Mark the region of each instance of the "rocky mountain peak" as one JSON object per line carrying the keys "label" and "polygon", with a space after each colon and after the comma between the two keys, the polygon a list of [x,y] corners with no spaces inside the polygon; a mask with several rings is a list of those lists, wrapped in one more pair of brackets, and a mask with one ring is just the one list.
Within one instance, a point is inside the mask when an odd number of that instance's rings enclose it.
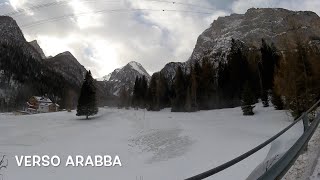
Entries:
{"label": "rocky mountain peak", "polygon": [[45,59],[46,57],[46,56],[43,51],[41,47],[39,45],[37,41],[38,40],[34,40],[28,43],[30,44],[30,45],[34,47],[37,52],[41,55],[42,59]]}
{"label": "rocky mountain peak", "polygon": [[0,37],[2,37],[0,40],[2,43],[3,41],[7,42],[10,40],[17,40],[21,41],[25,40],[25,39],[22,32],[19,27],[15,20],[11,17],[7,16],[0,16]]}
{"label": "rocky mountain peak", "polygon": [[132,89],[134,85],[136,77],[140,77],[145,76],[148,80],[150,79],[150,75],[148,73],[141,64],[135,61],[132,61],[127,64],[121,68],[116,69],[111,73],[108,75],[100,79],[104,81],[105,81],[106,85],[108,88],[109,93],[118,96],[121,88],[124,87],[128,89]]}
{"label": "rocky mountain peak", "polygon": [[14,46],[23,50],[24,54],[27,55],[32,56],[39,61],[42,59],[41,56],[38,51],[27,42],[22,32],[17,23],[12,17],[6,16],[0,16],[0,42],[1,44],[5,44],[10,46]]}

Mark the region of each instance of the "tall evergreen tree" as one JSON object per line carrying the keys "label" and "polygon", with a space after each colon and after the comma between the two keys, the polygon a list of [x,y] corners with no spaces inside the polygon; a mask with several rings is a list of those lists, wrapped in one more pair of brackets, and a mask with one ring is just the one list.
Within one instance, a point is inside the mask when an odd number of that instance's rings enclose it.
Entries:
{"label": "tall evergreen tree", "polygon": [[[199,104],[201,100],[200,98],[201,98],[202,87],[200,85],[201,81],[201,77],[202,69],[198,61],[196,62],[195,62],[194,66],[193,70],[194,68],[194,73],[193,78],[195,78],[194,82],[196,82],[196,89],[192,91],[196,92],[196,101],[195,99],[198,108],[199,108]],[[192,77],[192,74],[191,75]]]}
{"label": "tall evergreen tree", "polygon": [[169,86],[167,81],[164,75],[160,71],[158,78],[157,94],[159,97],[159,105],[160,109],[164,108],[169,106],[170,102],[169,97]]}
{"label": "tall evergreen tree", "polygon": [[120,89],[119,96],[119,101],[120,101],[118,105],[118,108],[129,108],[130,104],[130,98],[129,89],[127,90],[128,89],[124,86]]}
{"label": "tall evergreen tree", "polygon": [[247,58],[245,54],[245,52],[243,52],[244,47],[242,43],[236,41],[236,40],[232,39],[230,53],[228,57],[228,62],[229,80],[228,85],[225,90],[227,95],[226,99],[230,99],[229,106],[233,107],[237,106],[241,104],[240,97],[241,99],[242,87],[244,86],[245,82],[249,80],[250,78],[249,76],[250,72]]}
{"label": "tall evergreen tree", "polygon": [[187,89],[185,102],[185,106],[184,107],[185,111],[190,112],[192,112],[192,103],[191,92],[191,88],[190,85]]}
{"label": "tall evergreen tree", "polygon": [[190,90],[191,106],[191,111],[197,111],[198,109],[197,95],[198,91],[197,93],[198,85],[198,79],[195,71],[194,68],[191,68],[190,81],[191,81],[190,86]]}
{"label": "tall evergreen tree", "polygon": [[172,103],[172,112],[181,112],[185,111],[184,107],[185,107],[186,94],[185,79],[184,74],[180,66],[179,65],[176,71],[176,75],[174,81],[174,87],[175,95],[174,99]]}
{"label": "tall evergreen tree", "polygon": [[148,98],[147,97],[148,103],[148,110],[154,111],[158,111],[160,110],[159,103],[159,99],[158,82],[158,73],[154,73],[151,77],[150,83],[147,94]]}
{"label": "tall evergreen tree", "polygon": [[277,53],[277,50],[274,44],[268,45],[264,39],[262,39],[262,42],[260,50],[261,54],[261,63],[259,63],[260,74],[261,82],[261,99],[264,107],[268,107],[269,105],[269,100],[268,91],[272,91],[274,85],[273,84],[274,74],[275,68],[279,61],[280,57]]}
{"label": "tall evergreen tree", "polygon": [[200,109],[207,110],[212,108],[213,106],[214,99],[213,99],[215,91],[215,83],[214,85],[215,79],[215,74],[214,69],[212,65],[209,60],[209,57],[204,57],[202,61],[202,65],[201,78],[199,84],[200,87],[201,85],[200,91],[198,92],[200,97],[199,99],[199,103]]}
{"label": "tall evergreen tree", "polygon": [[84,82],[82,86],[78,102],[77,111],[77,116],[86,116],[86,119],[88,119],[88,117],[94,115],[98,113],[98,109],[96,101],[96,88],[94,84],[94,79],[93,79],[90,71],[89,70],[86,74]]}
{"label": "tall evergreen tree", "polygon": [[147,80],[145,76],[143,76],[141,80],[140,89],[141,89],[141,93],[140,97],[141,99],[140,104],[139,104],[141,108],[145,108],[146,106],[146,99],[148,88],[148,84]]}
{"label": "tall evergreen tree", "polygon": [[252,85],[250,85],[249,81],[245,81],[247,82],[245,83],[242,91],[241,104],[241,108],[243,112],[243,115],[254,115],[253,109],[254,107],[255,99],[254,92],[252,90]]}
{"label": "tall evergreen tree", "polygon": [[140,78],[137,76],[135,80],[134,88],[133,91],[132,104],[134,108],[138,107],[139,105],[140,96],[139,98],[140,95],[139,89],[140,83]]}
{"label": "tall evergreen tree", "polygon": [[280,95],[278,95],[276,91],[273,91],[271,95],[271,101],[274,106],[275,109],[278,110],[283,110],[284,108],[284,104],[282,99]]}
{"label": "tall evergreen tree", "polygon": [[197,97],[197,80],[195,72],[193,67],[191,65],[190,70],[190,75],[186,77],[188,78],[185,80],[190,81],[186,83],[188,84],[187,86],[185,104],[185,111],[189,112],[193,112],[198,110]]}

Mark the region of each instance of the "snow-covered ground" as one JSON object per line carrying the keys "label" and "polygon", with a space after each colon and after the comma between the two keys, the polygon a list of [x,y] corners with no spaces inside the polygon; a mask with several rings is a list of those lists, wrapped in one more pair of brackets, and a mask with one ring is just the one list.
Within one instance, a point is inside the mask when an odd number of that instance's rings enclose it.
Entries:
{"label": "snow-covered ground", "polygon": [[[235,157],[254,147],[272,136],[291,123],[291,119],[285,111],[275,111],[272,107],[263,108],[258,103],[253,116],[243,116],[240,108],[205,111],[190,113],[171,113],[168,109],[158,112],[149,112],[142,110],[121,110],[114,108],[101,108],[98,115],[89,120],[85,120],[75,116],[75,112],[70,113],[64,112],[23,116],[16,116],[5,114],[0,114],[0,155],[6,155],[9,160],[9,168],[0,170],[4,179],[17,180],[24,179],[43,180],[72,179],[83,180],[94,179],[145,180],[182,179],[210,169]],[[120,156],[122,167],[66,167],[62,165],[58,167],[17,167],[14,155],[60,155],[62,162],[69,155],[103,155]],[[251,172],[268,156],[270,145],[244,161],[208,179],[246,179]]]}
{"label": "snow-covered ground", "polygon": [[311,180],[320,180],[320,125],[315,132],[308,145],[308,151],[304,154],[299,157],[298,160],[301,159],[299,160],[307,159],[304,161],[310,162],[307,167],[308,167],[307,170],[304,171],[307,172],[302,174],[305,174],[307,176],[311,174],[312,175],[308,178]]}

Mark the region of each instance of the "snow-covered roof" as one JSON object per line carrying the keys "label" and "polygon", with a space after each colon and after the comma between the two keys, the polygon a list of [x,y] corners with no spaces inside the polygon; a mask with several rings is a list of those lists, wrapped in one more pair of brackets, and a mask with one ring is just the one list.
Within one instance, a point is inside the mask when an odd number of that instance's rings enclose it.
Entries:
{"label": "snow-covered roof", "polygon": [[60,107],[60,105],[53,103],[40,103],[39,106],[47,106],[45,107],[52,105],[56,105],[54,106]]}
{"label": "snow-covered roof", "polygon": [[54,103],[40,103],[39,106],[47,106],[45,107],[52,105]]}
{"label": "snow-covered roof", "polygon": [[35,96],[33,96],[35,99],[41,103],[52,103],[52,102],[49,98],[45,97]]}

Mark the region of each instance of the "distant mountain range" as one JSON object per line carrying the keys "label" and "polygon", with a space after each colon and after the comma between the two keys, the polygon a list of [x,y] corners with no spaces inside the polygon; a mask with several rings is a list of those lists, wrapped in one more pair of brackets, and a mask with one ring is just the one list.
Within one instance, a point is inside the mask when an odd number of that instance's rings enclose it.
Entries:
{"label": "distant mountain range", "polygon": [[[220,17],[212,23],[210,27],[203,32],[198,38],[194,49],[189,59],[184,62],[171,62],[167,64],[160,71],[171,83],[174,77],[177,67],[179,66],[188,74],[190,66],[196,62],[201,62],[202,57],[206,54],[211,54],[211,61],[218,69],[218,64],[222,59],[225,63],[231,47],[231,40],[233,39],[237,40],[237,43],[245,45],[249,50],[258,51],[261,45],[262,38],[271,44],[271,42],[282,51],[285,51],[294,47],[297,34],[299,35],[299,39],[305,42],[313,44],[318,48],[320,47],[320,18],[316,13],[309,11],[292,11],[280,8],[251,8],[244,14],[231,14],[230,16]],[[109,81],[111,74],[109,74],[100,80]],[[114,73],[119,70],[115,70]]]}
{"label": "distant mountain range", "polygon": [[[293,11],[277,8],[251,8],[244,14],[234,14],[224,17],[220,17],[212,23],[210,27],[203,32],[198,38],[194,49],[189,59],[184,62],[171,62],[165,65],[160,71],[172,84],[177,67],[182,67],[182,70],[188,73],[190,66],[197,62],[201,62],[203,56],[210,54],[210,60],[218,70],[220,62],[226,63],[229,52],[232,39],[236,39],[236,43],[243,44],[249,51],[259,51],[262,37],[269,43],[273,43],[282,52],[293,48],[297,38],[304,42],[312,45],[316,48],[320,49],[320,19],[318,15],[309,11]],[[26,86],[31,87],[30,95],[42,95],[48,87],[57,87],[62,82],[69,85],[66,89],[73,89],[76,97],[83,80],[86,70],[70,52],[65,52],[53,57],[46,57],[36,40],[29,43],[25,40],[22,32],[15,21],[10,17],[0,16],[0,51],[0,55],[5,56],[7,52],[11,53],[9,57],[18,57],[14,59],[16,66],[30,68],[19,71],[14,68],[15,64],[6,64],[2,58],[0,62],[0,105],[15,101],[19,93],[17,89],[21,89]],[[133,61],[123,67],[116,69],[110,74],[98,79],[97,84],[100,97],[109,97],[116,98],[119,94],[121,87],[132,90],[136,77],[140,77],[144,76],[149,80],[150,76],[143,66],[137,62]],[[40,79],[44,77],[59,77],[59,82],[53,83],[30,81],[35,78]],[[67,96],[64,89],[57,93],[52,92],[54,97],[56,95],[63,99]],[[36,91],[32,87],[41,87],[40,84],[44,84],[44,90]],[[15,54],[14,49],[19,49],[19,55]],[[31,68],[38,67],[36,71]]]}

